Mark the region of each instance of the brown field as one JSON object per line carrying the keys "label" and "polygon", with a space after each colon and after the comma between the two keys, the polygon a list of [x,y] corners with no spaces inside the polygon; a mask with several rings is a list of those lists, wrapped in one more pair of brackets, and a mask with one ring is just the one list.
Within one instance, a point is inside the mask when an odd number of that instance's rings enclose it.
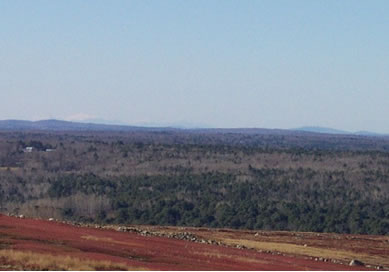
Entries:
{"label": "brown field", "polygon": [[[375,267],[380,266],[387,269],[389,268],[389,236],[367,235],[357,235],[326,233],[298,232],[274,231],[252,231],[221,229],[191,228],[186,228],[184,230],[194,234],[201,239],[218,241],[231,247],[244,246],[252,250],[266,252],[273,254],[314,259],[316,258],[343,264],[348,264],[351,260],[356,259],[362,261],[368,267]],[[151,231],[170,233],[178,232],[176,227],[159,227],[149,226],[145,228]]]}
{"label": "brown field", "polygon": [[[379,265],[383,270],[389,267],[389,238],[384,236],[343,235],[287,232],[261,232],[195,228],[159,227],[143,226],[138,228],[149,231],[152,235],[146,236],[131,232],[119,232],[114,229],[85,227],[75,226],[63,223],[34,219],[23,219],[0,215],[0,270],[168,270],[357,270],[376,269]],[[201,240],[219,241],[221,245],[211,244],[161,237],[185,231]],[[364,262],[366,266],[348,266],[350,259],[357,259]]]}

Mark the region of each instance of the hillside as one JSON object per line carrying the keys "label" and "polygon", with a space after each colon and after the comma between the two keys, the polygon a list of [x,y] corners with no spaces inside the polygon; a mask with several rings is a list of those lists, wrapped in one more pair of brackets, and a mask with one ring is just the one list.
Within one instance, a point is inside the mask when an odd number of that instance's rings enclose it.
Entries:
{"label": "hillside", "polygon": [[254,128],[211,128],[207,126],[202,127],[198,125],[182,124],[167,124],[163,125],[153,124],[142,126],[134,126],[122,124],[118,124],[119,122],[113,122],[102,120],[87,120],[83,122],[68,121],[51,119],[49,120],[30,121],[22,120],[0,120],[0,131],[73,131],[71,132],[80,131],[84,132],[89,131],[126,132],[132,132],[136,131],[141,132],[177,132],[201,134],[218,133],[231,134],[262,135],[282,135],[286,136],[291,135],[314,135],[327,134],[348,136],[352,135],[359,136],[365,136],[388,137],[388,135],[365,131],[351,132],[329,128],[319,127],[304,127],[292,129],[276,129]]}
{"label": "hillside", "polygon": [[199,134],[179,132],[139,132],[5,132],[0,134],[0,204],[1,212],[49,218],[105,223],[222,227],[249,229],[301,231],[372,234],[389,234],[389,142],[384,138],[377,138],[349,136],[282,136],[278,135],[209,133]]}
{"label": "hillside", "polygon": [[348,131],[335,129],[323,127],[300,127],[302,128],[293,129],[291,130],[298,131],[308,132],[315,133],[334,134],[352,135],[367,136],[374,136],[378,137],[383,136],[389,136],[385,134],[374,133],[376,132],[365,131],[361,131],[351,132]]}
{"label": "hillside", "polygon": [[137,127],[133,126],[117,125],[104,124],[88,123],[73,122],[53,119],[51,120],[30,121],[20,120],[0,120],[0,130],[9,131],[32,131],[36,130],[49,131],[121,131],[144,130],[153,130],[153,128]]}
{"label": "hillside", "polygon": [[[89,226],[73,225],[61,222],[17,218],[0,215],[0,269],[5,270],[343,270],[388,269],[388,261],[387,238],[382,236],[365,236],[327,235],[308,233],[264,232],[235,231],[224,229],[211,230],[202,228],[165,228],[145,226],[127,227],[93,225]],[[350,266],[351,260],[357,260],[360,265]]]}

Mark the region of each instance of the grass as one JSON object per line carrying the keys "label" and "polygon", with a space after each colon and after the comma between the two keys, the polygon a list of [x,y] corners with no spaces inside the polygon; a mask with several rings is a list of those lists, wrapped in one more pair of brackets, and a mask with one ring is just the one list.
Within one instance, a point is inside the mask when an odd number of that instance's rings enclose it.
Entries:
{"label": "grass", "polygon": [[305,247],[304,246],[287,243],[264,242],[247,240],[243,239],[236,239],[226,238],[221,240],[227,244],[232,245],[243,245],[249,248],[253,248],[259,250],[265,250],[286,253],[286,254],[319,257],[330,259],[342,260],[343,261],[348,262],[353,259],[357,259],[362,261],[368,264],[373,264],[388,265],[389,263],[388,259],[380,256],[374,256],[366,254],[352,252],[343,250],[333,249],[318,248],[309,246]]}
{"label": "grass", "polygon": [[82,239],[94,241],[105,242],[113,243],[118,242],[116,241],[111,238],[102,237],[98,237],[90,235],[85,235],[87,236],[81,236]]}
{"label": "grass", "polygon": [[141,247],[141,244],[137,243],[134,243],[122,241],[118,241],[111,238],[103,237],[98,237],[90,235],[85,235],[87,236],[81,236],[81,238],[86,240],[102,242],[115,244],[129,246],[137,247]]}
{"label": "grass", "polygon": [[245,263],[263,264],[268,265],[272,263],[268,261],[263,259],[259,259],[242,256],[232,255],[225,254],[218,251],[213,251],[209,250],[205,252],[194,252],[194,254],[195,254],[208,257],[208,258],[225,259],[232,259],[236,261],[237,260],[241,261]]}
{"label": "grass", "polygon": [[11,270],[49,270],[82,271],[109,270],[141,270],[140,268],[130,267],[123,263],[113,263],[109,261],[101,261],[86,259],[82,259],[69,256],[58,256],[13,250],[0,250],[0,259],[4,266],[8,265]]}

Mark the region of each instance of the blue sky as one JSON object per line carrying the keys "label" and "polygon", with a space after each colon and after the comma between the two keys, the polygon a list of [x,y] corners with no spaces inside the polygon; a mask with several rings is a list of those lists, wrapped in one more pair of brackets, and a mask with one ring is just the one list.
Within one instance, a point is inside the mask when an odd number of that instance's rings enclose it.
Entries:
{"label": "blue sky", "polygon": [[290,128],[311,125],[350,130],[368,130],[389,133],[389,31],[389,1],[323,1],[276,1],[118,1],[36,1],[0,0],[0,119],[27,119],[32,120],[52,118],[73,120],[94,119],[118,120],[130,124],[168,124],[183,122],[218,127],[245,127]]}

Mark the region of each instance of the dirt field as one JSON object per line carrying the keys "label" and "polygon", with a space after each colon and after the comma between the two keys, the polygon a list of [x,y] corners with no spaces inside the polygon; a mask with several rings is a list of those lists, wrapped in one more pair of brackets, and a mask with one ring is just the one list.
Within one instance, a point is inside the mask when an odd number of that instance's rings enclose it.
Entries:
{"label": "dirt field", "polygon": [[[43,270],[47,269],[52,270],[358,270],[377,269],[377,265],[387,269],[389,256],[389,238],[380,236],[357,236],[305,233],[273,232],[258,232],[223,230],[211,230],[190,228],[136,227],[148,231],[145,235],[131,231],[118,231],[113,227],[106,229],[76,226],[63,223],[32,219],[23,219],[0,215],[0,270]],[[192,236],[195,241],[191,241],[168,237],[184,231]],[[358,259],[366,264],[363,266],[348,266],[350,259]]]}

